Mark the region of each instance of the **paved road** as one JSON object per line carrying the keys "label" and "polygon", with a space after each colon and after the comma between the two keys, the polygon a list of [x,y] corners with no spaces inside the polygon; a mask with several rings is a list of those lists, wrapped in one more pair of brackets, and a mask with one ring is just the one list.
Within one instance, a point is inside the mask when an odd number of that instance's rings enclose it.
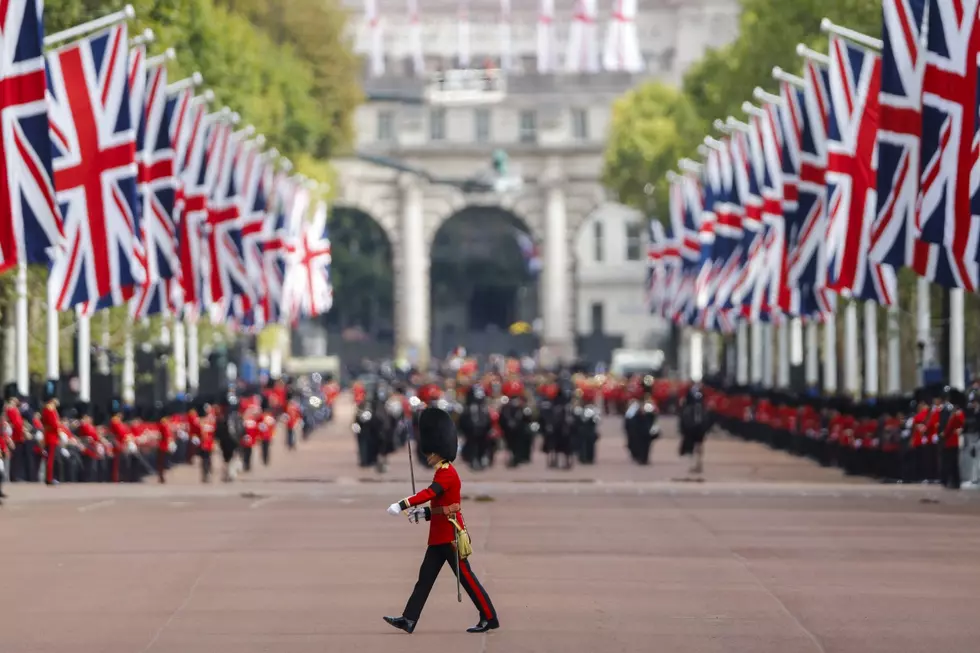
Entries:
{"label": "paved road", "polygon": [[487,636],[462,633],[477,618],[470,604],[457,605],[452,575],[441,577],[414,636],[390,630],[379,616],[399,612],[412,587],[425,538],[425,530],[383,513],[388,503],[409,493],[407,459],[398,458],[385,480],[355,467],[351,437],[342,416],[291,455],[277,449],[273,465],[236,484],[200,485],[191,470],[178,470],[167,485],[16,487],[0,515],[0,563],[5,567],[0,596],[0,650],[13,652],[170,653],[355,651],[362,653],[442,650],[583,653],[622,651],[797,653],[824,652],[905,653],[976,650],[980,644],[980,495],[951,494],[932,487],[883,486],[854,480],[759,446],[718,437],[709,440],[706,474],[700,481],[689,480],[669,432],[648,469],[626,463],[618,422],[605,422],[598,466],[569,472],[546,470],[539,459],[530,469],[463,472],[467,519],[475,542],[473,564],[500,611],[503,628]]}

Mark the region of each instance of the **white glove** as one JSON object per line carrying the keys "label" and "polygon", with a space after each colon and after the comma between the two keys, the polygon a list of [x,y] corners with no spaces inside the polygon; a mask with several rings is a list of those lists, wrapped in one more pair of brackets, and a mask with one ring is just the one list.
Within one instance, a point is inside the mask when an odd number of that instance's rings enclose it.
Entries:
{"label": "white glove", "polygon": [[387,510],[388,514],[395,516],[399,515],[402,511],[399,504],[397,502],[390,505]]}
{"label": "white glove", "polygon": [[408,517],[410,522],[418,523],[419,521],[424,520],[425,514],[425,509],[422,507],[411,507],[407,512]]}

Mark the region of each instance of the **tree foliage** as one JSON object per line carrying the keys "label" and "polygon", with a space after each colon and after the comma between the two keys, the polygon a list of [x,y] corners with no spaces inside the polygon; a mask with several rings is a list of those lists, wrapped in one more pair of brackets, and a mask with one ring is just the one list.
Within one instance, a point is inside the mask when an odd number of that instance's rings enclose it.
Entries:
{"label": "tree foliage", "polygon": [[659,83],[647,83],[627,93],[614,104],[603,173],[604,183],[616,196],[620,202],[645,211],[652,210],[650,198],[646,192],[648,184],[652,184],[653,198],[661,216],[666,216],[667,194],[666,173],[676,168],[678,159],[691,155],[704,135],[696,109],[688,99],[676,89]]}

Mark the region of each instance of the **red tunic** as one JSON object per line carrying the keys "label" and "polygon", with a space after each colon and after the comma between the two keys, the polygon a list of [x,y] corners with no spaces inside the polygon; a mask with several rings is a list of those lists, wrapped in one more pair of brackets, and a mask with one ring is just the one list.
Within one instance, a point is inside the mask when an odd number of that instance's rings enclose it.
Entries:
{"label": "red tunic", "polygon": [[119,454],[124,452],[127,443],[133,436],[132,430],[118,417],[113,417],[110,423],[109,429],[115,441],[115,452]]}
{"label": "red tunic", "polygon": [[963,410],[956,410],[950,417],[944,429],[943,437],[944,447],[948,449],[958,449],[960,432],[965,424],[965,416]]}
{"label": "red tunic", "polygon": [[260,416],[258,423],[258,435],[259,441],[264,442],[271,441],[275,433],[276,423],[276,419],[269,413],[265,413]]}
{"label": "red tunic", "polygon": [[[461,498],[461,481],[457,472],[451,464],[443,462],[436,468],[432,484],[415,495],[405,499],[400,502],[402,510],[429,502],[432,509],[431,513],[428,545],[435,545],[451,543],[455,542],[455,528],[448,518],[440,509],[448,506],[459,505]],[[456,521],[465,528],[461,512],[455,515]]]}
{"label": "red tunic", "polygon": [[214,441],[215,423],[213,417],[205,417],[205,419],[199,421],[199,435],[200,443],[199,447],[202,452],[212,452],[214,447]]}
{"label": "red tunic", "polygon": [[57,409],[50,405],[44,407],[41,414],[41,419],[43,427],[45,445],[49,447],[56,446],[60,443],[60,419],[58,415]]}
{"label": "red tunic", "polygon": [[173,440],[173,434],[168,422],[161,421],[157,425],[159,436],[158,445],[159,449],[166,451],[169,449],[170,444]]}
{"label": "red tunic", "polygon": [[89,423],[81,423],[78,427],[77,432],[77,436],[83,439],[85,446],[85,456],[93,458],[98,458],[98,451],[97,447],[99,443],[98,431],[94,425]]}
{"label": "red tunic", "polygon": [[24,442],[24,422],[22,414],[16,407],[8,406],[5,412],[6,418],[11,430],[11,438],[16,445]]}

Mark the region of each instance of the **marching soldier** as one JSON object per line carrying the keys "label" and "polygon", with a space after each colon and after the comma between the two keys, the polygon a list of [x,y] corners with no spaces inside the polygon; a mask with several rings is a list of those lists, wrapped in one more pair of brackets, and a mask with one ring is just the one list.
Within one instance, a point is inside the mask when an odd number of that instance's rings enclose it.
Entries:
{"label": "marching soldier", "polygon": [[598,390],[590,384],[584,384],[577,392],[577,403],[573,411],[575,416],[574,431],[574,440],[579,462],[583,464],[594,464],[598,437],[598,426],[600,415],[596,405]]}
{"label": "marching soldier", "polygon": [[[470,550],[469,539],[461,511],[461,483],[458,473],[451,463],[456,459],[458,445],[455,426],[449,414],[439,409],[426,408],[419,418],[420,448],[435,471],[432,484],[418,493],[389,506],[388,513],[397,516],[407,511],[411,522],[423,518],[430,523],[428,545],[419,573],[418,580],[401,616],[383,618],[387,623],[408,633],[413,633],[435,581],[444,564],[448,563],[479,612],[480,621],[466,632],[482,633],[499,628],[498,617],[489,596],[475,575],[468,560]],[[429,507],[420,507],[427,502]]]}
{"label": "marching soldier", "polygon": [[11,481],[33,481],[32,465],[33,459],[31,443],[27,442],[24,417],[21,411],[21,401],[15,392],[11,392],[4,412],[10,432],[10,437],[13,449],[10,461],[9,477]]}
{"label": "marching soldier", "polygon": [[651,396],[653,389],[653,377],[647,375],[642,382],[642,389],[630,404],[625,413],[624,422],[627,438],[627,446],[632,459],[639,465],[649,465],[650,452],[652,444],[661,435],[657,421],[658,417],[657,408]]}
{"label": "marching soldier", "polygon": [[133,440],[133,432],[123,419],[121,400],[112,400],[110,408],[111,417],[109,427],[109,431],[113,439],[113,457],[111,477],[114,483],[133,480],[131,471],[133,464],[131,458],[136,451],[136,446]]}
{"label": "marching soldier", "polygon": [[270,461],[270,455],[271,443],[275,433],[277,421],[270,410],[269,399],[262,397],[261,413],[259,416],[258,433],[261,450],[262,461],[264,466],[268,466]]}
{"label": "marching soldier", "polygon": [[463,459],[475,470],[481,470],[486,467],[491,425],[490,416],[486,405],[484,388],[479,384],[473,384],[466,393],[466,406],[459,418],[459,427],[465,439],[463,450]]}
{"label": "marching soldier", "polygon": [[159,435],[157,445],[156,467],[159,483],[166,483],[165,474],[168,466],[170,454],[176,445],[171,424],[171,418],[172,416],[170,407],[164,407],[159,410],[157,428]]}
{"label": "marching soldier", "polygon": [[44,437],[43,441],[46,458],[45,470],[46,469],[45,481],[46,485],[57,485],[58,481],[55,477],[55,466],[57,454],[61,439],[61,423],[56,395],[56,387],[50,382],[46,388],[46,402],[41,413],[41,419]]}
{"label": "marching soldier", "polygon": [[692,455],[692,463],[690,473],[698,474],[702,472],[703,466],[703,448],[704,438],[711,426],[709,414],[705,405],[705,399],[702,387],[699,383],[694,383],[689,389],[684,399],[681,409],[680,425],[682,437],[680,456]]}
{"label": "marching soldier", "polygon": [[500,413],[500,423],[505,443],[510,452],[511,456],[507,466],[512,468],[523,463],[530,463],[533,437],[532,426],[532,410],[525,400],[525,392],[523,384],[518,380],[512,380],[503,383]]}
{"label": "marching soldier", "polygon": [[941,444],[942,450],[941,480],[944,487],[958,490],[961,486],[960,461],[960,441],[966,421],[966,415],[964,411],[966,407],[966,397],[960,391],[953,389],[948,395],[951,408],[950,414],[943,429]]}

